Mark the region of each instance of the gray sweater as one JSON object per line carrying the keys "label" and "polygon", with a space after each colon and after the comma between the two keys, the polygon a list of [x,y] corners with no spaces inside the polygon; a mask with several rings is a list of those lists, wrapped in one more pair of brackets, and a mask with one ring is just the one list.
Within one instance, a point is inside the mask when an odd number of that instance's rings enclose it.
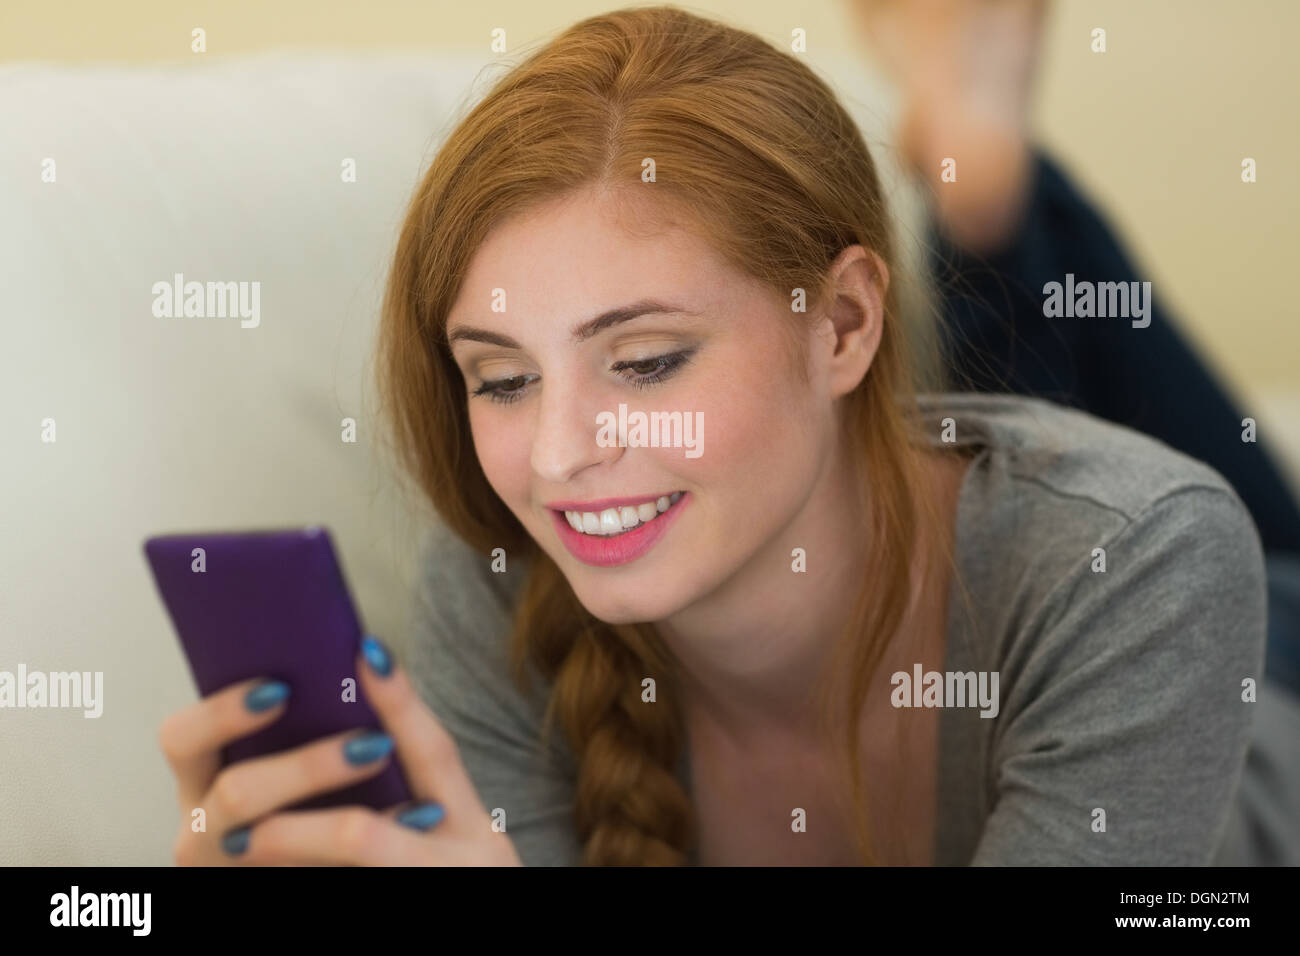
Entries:
{"label": "gray sweater", "polygon": [[[945,707],[941,713],[935,865],[1010,864],[1178,865],[1249,861],[1233,843],[1246,829],[1234,818],[1257,704],[1243,700],[1243,681],[1262,683],[1266,597],[1263,557],[1256,528],[1240,499],[1216,471],[1144,435],[1051,403],[1015,396],[947,394],[921,397],[934,445],[939,445],[943,418],[953,418],[956,441],[976,450],[960,493],[957,521],[957,564],[976,607],[972,623],[956,590],[951,594],[945,672],[998,672],[997,716],[980,717],[980,707]],[[461,756],[486,808],[506,810],[506,827],[525,865],[574,864],[581,858],[571,819],[574,761],[559,731],[549,752],[536,746],[546,688],[522,696],[507,677],[506,658],[511,602],[527,565],[509,560],[504,575],[444,529],[435,528],[422,564],[416,628],[408,648],[408,669],[426,701],[458,742]],[[680,778],[689,789],[691,770],[683,758]]]}

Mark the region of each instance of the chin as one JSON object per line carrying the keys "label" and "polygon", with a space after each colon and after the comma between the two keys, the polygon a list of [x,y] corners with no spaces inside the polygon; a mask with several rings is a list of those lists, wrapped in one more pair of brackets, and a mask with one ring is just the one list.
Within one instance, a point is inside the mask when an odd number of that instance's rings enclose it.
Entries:
{"label": "chin", "polygon": [[610,625],[617,625],[658,621],[669,617],[682,606],[682,602],[665,593],[645,594],[641,585],[627,585],[628,594],[619,593],[624,590],[616,587],[600,589],[600,585],[595,585],[596,593],[587,593],[586,589],[574,586],[575,593],[582,604],[594,617]]}

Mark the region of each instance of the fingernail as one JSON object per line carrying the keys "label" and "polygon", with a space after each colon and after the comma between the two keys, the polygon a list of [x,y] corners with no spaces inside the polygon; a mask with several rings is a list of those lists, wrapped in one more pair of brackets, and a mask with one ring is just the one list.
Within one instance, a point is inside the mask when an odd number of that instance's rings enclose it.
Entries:
{"label": "fingernail", "polygon": [[344,754],[347,761],[355,766],[375,761],[384,757],[392,751],[394,742],[388,734],[381,732],[372,732],[363,736],[350,739],[344,745]]}
{"label": "fingernail", "polygon": [[290,692],[289,686],[281,681],[269,681],[259,685],[248,692],[244,700],[246,708],[250,711],[255,713],[264,711],[273,707],[287,698]]}
{"label": "fingernail", "polygon": [[392,657],[385,645],[374,636],[368,635],[362,640],[362,648],[364,656],[370,668],[381,676],[386,677],[392,672]]}
{"label": "fingernail", "polygon": [[396,818],[397,822],[405,826],[422,831],[426,831],[437,825],[445,817],[445,809],[440,803],[430,802],[412,807],[399,814]]}
{"label": "fingernail", "polygon": [[228,832],[222,837],[221,844],[225,853],[232,856],[237,856],[246,851],[249,842],[250,828],[246,826]]}

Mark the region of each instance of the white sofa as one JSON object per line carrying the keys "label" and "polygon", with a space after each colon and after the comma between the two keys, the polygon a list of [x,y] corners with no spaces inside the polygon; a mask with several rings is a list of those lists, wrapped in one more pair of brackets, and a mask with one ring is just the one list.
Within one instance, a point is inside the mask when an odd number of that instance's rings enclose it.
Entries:
{"label": "white sofa", "polygon": [[[0,68],[5,147],[0,150],[0,288],[4,289],[3,544],[0,548],[0,669],[103,671],[103,714],[96,719],[53,708],[0,710],[0,864],[166,864],[178,821],[171,775],[156,746],[163,716],[195,700],[195,689],[143,559],[142,540],[157,532],[325,524],[331,527],[363,619],[401,646],[417,524],[395,490],[380,450],[368,380],[378,302],[403,207],[456,104],[467,94],[482,61],[466,57],[359,58],[272,55],[232,61],[142,68],[19,65]],[[239,319],[155,317],[152,287],[177,273],[194,280],[260,281],[260,324],[245,329]],[[357,420],[357,442],[342,441],[343,418]],[[344,159],[356,160],[356,182],[342,181]],[[41,441],[45,419],[54,419],[55,442]],[[42,181],[47,159],[54,160],[55,182]]]}

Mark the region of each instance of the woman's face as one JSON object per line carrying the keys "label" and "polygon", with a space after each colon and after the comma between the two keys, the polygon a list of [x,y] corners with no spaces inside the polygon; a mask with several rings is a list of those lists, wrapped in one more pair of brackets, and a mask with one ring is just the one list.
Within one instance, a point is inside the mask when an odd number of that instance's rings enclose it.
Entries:
{"label": "woman's face", "polygon": [[[810,382],[801,384],[792,371],[786,323],[811,317],[791,314],[791,300],[730,269],[703,242],[674,224],[647,236],[647,219],[636,218],[633,233],[619,227],[615,202],[606,194],[584,189],[500,225],[477,251],[448,319],[448,337],[469,394],[469,419],[478,459],[490,485],[562,571],[587,610],[608,623],[660,621],[701,601],[754,562],[788,571],[791,545],[779,536],[804,506],[835,445],[833,382],[826,372],[829,341],[808,329]],[[628,308],[640,315],[582,331],[595,318]],[[652,413],[675,414],[680,426],[664,431]],[[660,426],[637,433],[637,412]],[[620,443],[620,404],[627,424]]]}

